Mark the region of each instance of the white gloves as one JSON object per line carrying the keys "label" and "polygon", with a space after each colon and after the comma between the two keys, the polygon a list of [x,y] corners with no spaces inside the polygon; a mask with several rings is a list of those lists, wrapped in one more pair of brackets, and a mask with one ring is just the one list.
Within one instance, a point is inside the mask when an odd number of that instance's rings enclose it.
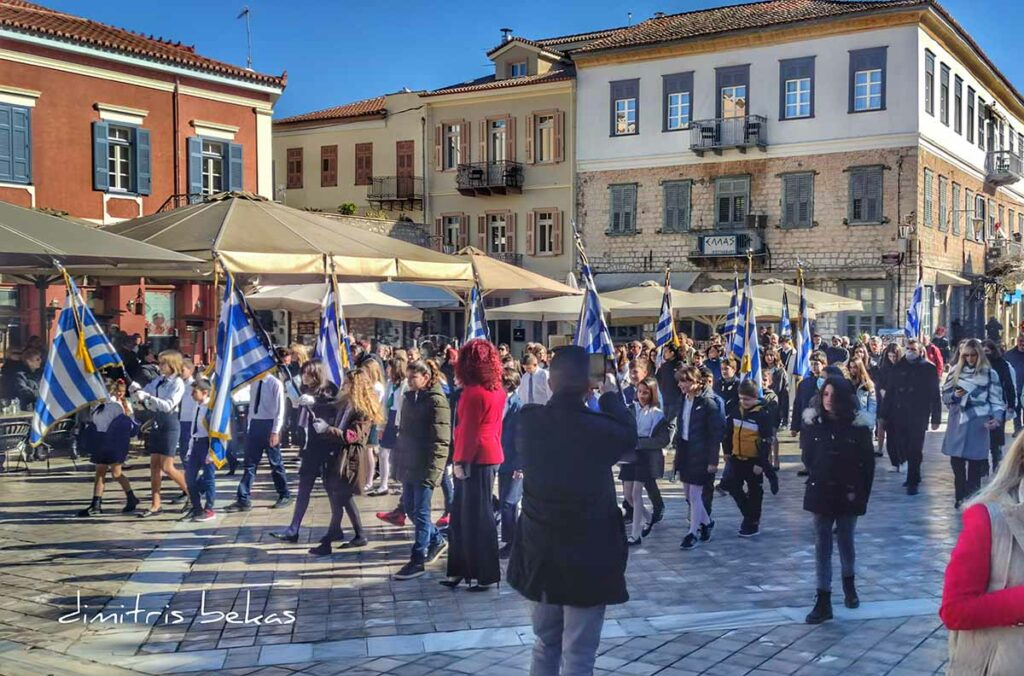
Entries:
{"label": "white gloves", "polygon": [[128,388],[129,393],[133,394],[138,391],[142,391],[142,387],[138,382],[132,381]]}
{"label": "white gloves", "polygon": [[316,403],[316,399],[312,395],[308,394],[304,394],[299,397],[298,402],[299,406],[312,406]]}
{"label": "white gloves", "polygon": [[329,426],[326,421],[320,418],[315,418],[312,423],[314,430],[319,434],[323,434],[327,430]]}
{"label": "white gloves", "polygon": [[148,393],[143,390],[139,390],[135,392],[135,396],[139,402],[144,402],[153,395]]}

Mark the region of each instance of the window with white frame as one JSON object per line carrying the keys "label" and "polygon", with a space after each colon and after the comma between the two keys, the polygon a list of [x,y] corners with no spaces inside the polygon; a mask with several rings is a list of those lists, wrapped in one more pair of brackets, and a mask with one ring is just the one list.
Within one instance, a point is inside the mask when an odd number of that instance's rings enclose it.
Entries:
{"label": "window with white frame", "polygon": [[110,125],[108,135],[108,163],[109,189],[119,191],[128,191],[132,190],[131,183],[132,169],[131,165],[132,143],[132,129],[125,127],[121,127]]}
{"label": "window with white frame", "polygon": [[690,92],[686,91],[684,92],[676,92],[668,94],[666,125],[668,129],[672,130],[685,128],[690,123],[690,113],[691,107]]}
{"label": "window with white frame", "polygon": [[202,146],[202,176],[203,194],[215,194],[223,191],[223,173],[224,151],[223,144],[204,140]]}
{"label": "window with white frame", "polygon": [[881,99],[882,73],[881,69],[871,69],[856,72],[854,79],[854,110],[859,111],[864,111],[881,109]]}
{"label": "window with white frame", "polygon": [[445,247],[451,247],[451,250],[456,250],[460,246],[461,240],[461,225],[462,217],[459,215],[449,215],[443,217],[442,225],[443,227],[442,233]]}
{"label": "window with white frame", "polygon": [[486,159],[491,162],[499,162],[505,160],[506,146],[507,122],[505,118],[488,121],[488,156]]}
{"label": "window with white frame", "polygon": [[514,78],[526,76],[528,72],[528,63],[524,61],[525,62],[518,62],[510,64],[510,72],[509,77]]}
{"label": "window with white frame", "polygon": [[811,113],[811,79],[809,77],[787,80],[785,84],[785,115],[786,119],[791,119],[805,117],[809,117]]}
{"label": "window with white frame", "polygon": [[628,98],[615,100],[615,124],[616,134],[632,134],[636,132],[636,98]]}
{"label": "window with white frame", "polygon": [[489,253],[507,253],[507,222],[505,214],[489,214],[487,217],[488,231],[488,239]]}
{"label": "window with white frame", "polygon": [[443,127],[443,168],[447,170],[457,168],[458,164],[462,161],[460,148],[461,142],[461,124],[445,124]]}
{"label": "window with white frame", "polygon": [[554,252],[554,216],[553,212],[547,211],[535,212],[534,221],[537,254],[550,254]]}
{"label": "window with white frame", "polygon": [[746,109],[747,89],[746,85],[723,86],[720,90],[722,118],[728,118],[742,117],[747,114]]}
{"label": "window with white frame", "polygon": [[535,150],[535,162],[540,163],[555,161],[555,118],[553,114],[540,114],[535,116],[535,129],[534,134],[536,147]]}

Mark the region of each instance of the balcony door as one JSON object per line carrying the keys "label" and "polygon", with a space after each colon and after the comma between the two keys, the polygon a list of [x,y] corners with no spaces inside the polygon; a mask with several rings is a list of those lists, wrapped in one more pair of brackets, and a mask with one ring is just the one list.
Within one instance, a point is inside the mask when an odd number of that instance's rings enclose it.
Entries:
{"label": "balcony door", "polygon": [[396,142],[396,192],[399,199],[411,198],[414,193],[414,185],[415,167],[414,163],[415,145],[414,140],[402,140]]}

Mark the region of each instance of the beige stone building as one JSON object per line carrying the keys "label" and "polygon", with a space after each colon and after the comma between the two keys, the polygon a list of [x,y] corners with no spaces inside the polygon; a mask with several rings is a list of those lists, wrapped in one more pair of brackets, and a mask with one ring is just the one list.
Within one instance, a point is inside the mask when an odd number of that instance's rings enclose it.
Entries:
{"label": "beige stone building", "polygon": [[666,261],[695,289],[728,282],[753,253],[755,277],[794,280],[798,261],[806,268],[810,285],[863,300],[865,311],[820,317],[817,330],[850,334],[900,328],[920,269],[925,287],[925,331],[942,324],[977,334],[987,315],[999,310],[1007,324],[1012,316],[990,301],[1001,291],[989,275],[993,263],[1017,251],[1024,226],[1024,195],[1020,184],[1024,138],[1024,99],[942,7],[927,0],[898,0],[882,3],[809,1],[770,2],[655,17],[591,43],[572,54],[577,72],[577,215],[597,277],[661,270]]}
{"label": "beige stone building", "polygon": [[427,147],[425,106],[417,93],[405,91],[281,119],[274,122],[273,145],[275,198],[290,206],[338,212],[343,204],[353,204],[358,215],[376,215],[385,219],[406,218],[418,223],[424,222],[424,160]]}

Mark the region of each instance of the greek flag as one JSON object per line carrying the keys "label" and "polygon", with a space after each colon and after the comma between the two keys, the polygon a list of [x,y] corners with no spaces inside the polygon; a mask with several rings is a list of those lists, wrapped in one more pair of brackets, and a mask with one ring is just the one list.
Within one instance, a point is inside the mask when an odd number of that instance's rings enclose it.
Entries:
{"label": "greek flag", "polygon": [[489,340],[489,332],[484,310],[482,297],[478,285],[474,285],[469,296],[468,307],[467,324],[465,334],[465,339],[467,342],[471,340],[478,339]]}
{"label": "greek flag", "polygon": [[807,377],[810,373],[811,338],[804,283],[802,271],[798,269],[798,282],[800,289],[800,296],[798,314],[798,331],[796,335],[794,375],[799,378]]}
{"label": "greek flag", "polygon": [[332,278],[327,284],[327,290],[323,299],[319,333],[313,357],[323,360],[326,365],[330,381],[340,388],[344,380],[344,374],[350,367],[349,340],[336,287],[336,280]]}
{"label": "greek flag", "polygon": [[738,276],[734,276],[734,285],[730,302],[730,306],[725,320],[724,335],[732,335],[736,333],[737,327],[737,319],[739,311],[738,302],[739,298],[738,287]]}
{"label": "greek flag", "polygon": [[123,367],[122,361],[98,324],[93,314],[82,298],[77,287],[61,266],[57,265],[64,278],[67,289],[65,304],[58,318],[56,335],[52,343],[42,376],[39,392],[31,422],[30,445],[34,447],[40,444],[53,424],[95,403],[109,399],[108,391],[100,371],[105,368]]}
{"label": "greek flag", "polygon": [[674,346],[679,346],[679,340],[675,325],[672,306],[672,301],[670,281],[670,270],[666,270],[664,292],[660,316],[656,327],[655,340],[657,348],[670,343]]}
{"label": "greek flag", "polygon": [[[752,262],[748,258],[748,270],[746,275],[743,301],[741,307],[741,318],[743,323],[739,325],[737,336],[741,336],[741,343],[740,372],[742,380],[751,379],[757,384],[759,396],[763,394],[761,380],[760,351],[758,341],[755,309],[751,281],[751,270]],[[734,350],[737,345],[734,341]]]}
{"label": "greek flag", "polygon": [[923,281],[920,275],[914,290],[911,301],[906,314],[906,324],[904,330],[904,334],[908,339],[912,338],[916,339],[920,337],[921,327],[921,318],[923,311]]}
{"label": "greek flag", "polygon": [[233,406],[231,395],[233,391],[246,384],[262,377],[276,368],[277,364],[261,333],[256,331],[250,318],[244,298],[236,286],[234,278],[230,273],[226,273],[224,295],[218,324],[215,361],[211,377],[211,389],[210,402],[204,422],[210,438],[210,457],[219,469],[226,463],[227,442],[231,439],[230,425]]}
{"label": "greek flag", "polygon": [[581,238],[574,225],[574,236],[576,248],[581,260],[581,279],[585,290],[583,303],[574,338],[573,344],[584,348],[590,354],[600,353],[610,358],[614,356],[614,348],[603,313],[600,300]]}
{"label": "greek flag", "polygon": [[786,291],[784,288],[782,299],[782,311],[780,319],[779,337],[792,336],[792,328],[790,320],[788,304],[788,296]]}
{"label": "greek flag", "polygon": [[[745,336],[745,328],[747,325],[748,311],[751,301],[751,275],[749,267],[745,279],[743,291],[738,294],[738,299],[736,317],[732,339],[732,351],[734,356],[739,360],[743,359],[745,352],[746,337]],[[735,289],[733,293],[738,293]]]}

